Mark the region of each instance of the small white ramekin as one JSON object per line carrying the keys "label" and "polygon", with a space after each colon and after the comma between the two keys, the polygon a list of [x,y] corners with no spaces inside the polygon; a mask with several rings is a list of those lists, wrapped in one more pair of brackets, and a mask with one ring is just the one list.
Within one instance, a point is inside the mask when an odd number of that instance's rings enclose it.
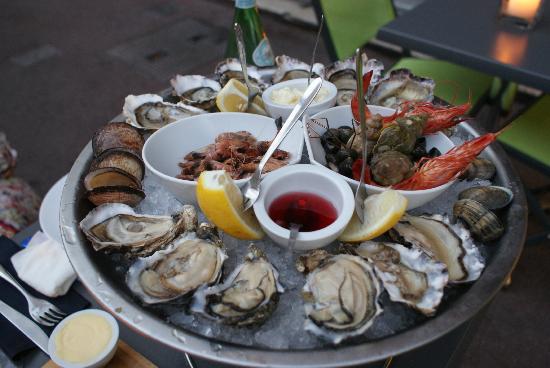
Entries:
{"label": "small white ramekin", "polygon": [[254,205],[254,211],[261,226],[268,236],[275,242],[286,248],[291,231],[275,223],[268,214],[269,207],[274,200],[284,194],[292,192],[306,192],[316,194],[329,201],[335,208],[338,214],[336,220],[328,226],[320,230],[308,232],[299,232],[294,249],[299,250],[307,250],[320,248],[329,244],[340,236],[352,217],[354,209],[354,197],[351,188],[338,174],[329,172],[317,166],[304,164],[297,164],[279,169],[264,178],[261,183],[260,196]]}
{"label": "small white ramekin", "polygon": [[[86,309],[70,315],[61,321],[55,328],[49,338],[48,347],[50,358],[58,365],[65,368],[97,368],[106,366],[116,353],[119,336],[119,327],[114,317],[102,310],[96,309]],[[111,327],[112,335],[104,350],[94,359],[85,363],[74,363],[68,362],[62,359],[56,354],[55,337],[69,321],[82,314],[94,314],[103,317],[108,322]]]}

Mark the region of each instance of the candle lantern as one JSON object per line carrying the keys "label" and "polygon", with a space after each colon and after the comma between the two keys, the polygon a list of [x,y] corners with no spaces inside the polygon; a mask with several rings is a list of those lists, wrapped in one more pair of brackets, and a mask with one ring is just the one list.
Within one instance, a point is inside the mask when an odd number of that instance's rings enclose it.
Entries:
{"label": "candle lantern", "polygon": [[543,7],[544,0],[501,0],[500,16],[502,20],[523,29],[532,29],[538,21],[540,19]]}

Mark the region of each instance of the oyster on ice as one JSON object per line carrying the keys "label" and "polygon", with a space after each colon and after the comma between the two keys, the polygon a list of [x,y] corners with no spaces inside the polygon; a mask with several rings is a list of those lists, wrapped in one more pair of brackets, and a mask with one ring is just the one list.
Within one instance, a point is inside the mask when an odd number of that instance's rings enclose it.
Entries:
{"label": "oyster on ice", "polygon": [[406,303],[426,315],[433,315],[441,301],[444,289],[448,281],[448,273],[445,264],[434,259],[417,247],[407,248],[400,244],[381,242],[367,241],[356,247],[350,246],[345,248],[350,252],[370,261],[374,266],[376,274],[382,282],[392,301]]}
{"label": "oyster on ice", "polygon": [[[297,59],[284,55],[280,55],[275,58],[276,70],[272,77],[273,84],[288,80],[302,78],[308,78],[309,75],[310,65]],[[314,63],[312,70],[313,74],[323,78],[324,76],[324,65],[320,63]]]}
{"label": "oyster on ice", "polygon": [[414,216],[406,214],[390,231],[390,236],[396,241],[416,246],[437,260],[447,265],[450,283],[460,283],[473,281],[478,279],[485,265],[479,250],[474,243],[469,232],[459,224],[451,226],[448,219],[440,215],[426,216]]}
{"label": "oyster on ice", "polygon": [[130,256],[141,256],[148,255],[165,246],[181,233],[185,231],[193,231],[196,224],[197,213],[194,207],[190,205],[185,205],[181,212],[170,216],[139,215],[128,205],[117,203],[110,203],[101,205],[92,210],[80,223],[80,227],[93,246],[96,251],[101,250],[112,252],[122,252]]}
{"label": "oyster on ice", "polygon": [[125,98],[125,102],[123,108],[123,113],[126,118],[126,122],[131,125],[140,129],[151,129],[156,130],[174,121],[195,115],[205,113],[205,111],[196,107],[186,105],[180,102],[175,104],[164,102],[161,96],[150,94],[137,95],[129,95]]}
{"label": "oyster on ice", "polygon": [[279,296],[284,290],[278,281],[278,272],[268,260],[263,252],[258,248],[251,246],[250,251],[246,256],[244,262],[237,267],[227,278],[224,283],[207,288],[200,289],[195,293],[192,306],[192,310],[206,315],[226,324],[241,326],[262,324],[272,313],[277,305]]}
{"label": "oyster on ice", "polygon": [[383,106],[391,108],[398,108],[403,101],[416,101],[431,102],[433,98],[435,82],[431,79],[414,76],[411,71],[407,69],[398,69],[390,72],[390,74],[376,84],[368,95],[367,102],[370,104]]}
{"label": "oyster on ice", "polygon": [[184,104],[197,107],[206,110],[208,110],[214,106],[217,94],[221,89],[221,85],[216,81],[200,75],[176,75],[170,82],[176,95],[180,97],[181,100]]}
{"label": "oyster on ice", "polygon": [[203,285],[210,285],[219,281],[224,261],[227,257],[221,243],[216,244],[210,241],[201,239],[193,232],[188,232],[177,238],[164,249],[156,252],[150,256],[138,259],[129,269],[126,276],[126,282],[131,291],[143,302],[149,304],[155,304],[165,302],[189,295]]}
{"label": "oyster on ice", "polygon": [[315,334],[325,338],[336,344],[347,338],[364,333],[372,324],[376,316],[383,312],[378,300],[381,290],[379,283],[370,264],[360,257],[348,254],[330,255],[323,259],[320,253],[315,253],[313,262],[307,262],[307,256],[300,258],[310,264],[305,267],[301,267],[299,262],[296,268],[306,270],[314,268],[308,275],[302,292],[305,303],[304,307],[306,316],[305,329]]}

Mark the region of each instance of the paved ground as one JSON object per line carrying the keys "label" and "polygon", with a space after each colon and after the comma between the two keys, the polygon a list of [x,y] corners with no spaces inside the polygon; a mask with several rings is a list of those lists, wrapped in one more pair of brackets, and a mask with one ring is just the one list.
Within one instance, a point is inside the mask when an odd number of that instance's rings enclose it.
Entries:
{"label": "paved ground", "polygon": [[[2,115],[0,126],[19,153],[17,175],[27,179],[42,196],[54,182],[69,170],[75,158],[97,128],[119,113],[125,95],[159,91],[169,86],[168,79],[176,73],[211,73],[224,51],[227,29],[231,22],[232,10],[230,1],[146,0],[90,1],[75,0],[37,1],[24,0],[14,1],[1,0],[0,5],[0,92]],[[462,367],[550,367],[548,343],[550,295],[547,291],[550,280],[550,242],[526,249],[516,269],[511,287],[501,292],[492,305],[464,356]],[[313,31],[286,24],[279,18],[263,14],[264,25],[276,54],[284,53],[308,60],[314,37]],[[549,181],[523,167],[517,166],[529,187]],[[370,54],[390,65],[394,57],[371,50]],[[319,53],[319,61],[329,61],[326,52],[322,46]],[[530,221],[530,231],[536,230],[536,221]]]}

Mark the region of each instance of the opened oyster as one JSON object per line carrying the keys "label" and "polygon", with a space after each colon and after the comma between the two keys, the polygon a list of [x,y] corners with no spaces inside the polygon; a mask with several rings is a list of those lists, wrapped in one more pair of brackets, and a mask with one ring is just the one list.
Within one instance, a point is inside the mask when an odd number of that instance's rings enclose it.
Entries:
{"label": "opened oyster", "polygon": [[181,103],[174,104],[163,101],[162,97],[154,94],[144,94],[139,96],[132,95],[126,96],[123,108],[123,113],[126,118],[127,123],[141,129],[158,129],[174,121],[195,115],[205,113],[205,111],[201,109]]}
{"label": "opened oyster", "polygon": [[[222,61],[216,66],[215,70],[215,74],[219,76],[219,81],[222,87],[231,79],[235,78],[244,83],[242,68],[239,60],[235,58],[229,58]],[[251,65],[247,65],[247,71],[250,83],[262,90],[265,90],[268,86],[262,80],[261,76],[256,67]]]}
{"label": "opened oyster", "polygon": [[443,294],[443,290],[448,281],[448,276],[446,265],[432,258],[420,249],[415,247],[407,248],[400,244],[393,243],[366,241],[358,247],[345,247],[351,252],[364,258],[373,263],[376,274],[382,282],[389,295],[391,300],[408,304],[426,315],[433,315],[441,301]]}
{"label": "opened oyster", "polygon": [[[284,55],[280,55],[275,58],[277,69],[272,77],[272,83],[277,83],[288,80],[302,78],[309,78],[310,65],[297,59]],[[312,73],[316,76],[323,78],[325,74],[324,71],[324,65],[320,63],[314,63],[313,66]]]}
{"label": "opened oyster", "polygon": [[308,274],[303,291],[305,313],[307,317],[305,324],[305,329],[329,340],[336,344],[347,338],[364,333],[372,324],[376,316],[383,312],[378,302],[381,291],[378,281],[370,265],[360,257],[347,254],[333,255],[326,254],[326,259],[320,251],[312,253],[313,261],[308,261],[308,256],[301,257],[304,267],[297,266],[298,270],[313,270]]}
{"label": "opened oyster", "polygon": [[383,106],[391,108],[398,108],[403,101],[417,101],[432,102],[435,85],[435,82],[430,79],[414,76],[410,70],[406,69],[398,69],[392,71],[387,77],[379,81],[368,95],[368,103],[370,104]]}
{"label": "opened oyster", "polygon": [[284,290],[278,281],[278,272],[268,260],[263,252],[258,248],[251,246],[244,262],[240,265],[229,275],[224,283],[208,288],[201,289],[195,293],[192,309],[193,311],[202,313],[223,323],[238,326],[243,326],[263,323],[273,312],[278,302],[279,296]]}
{"label": "opened oyster", "polygon": [[153,304],[165,302],[191,294],[200,287],[204,285],[210,285],[219,281],[224,261],[227,257],[220,242],[216,243],[198,238],[196,233],[188,232],[174,240],[166,249],[157,251],[151,256],[138,259],[129,269],[126,276],[126,281],[129,288],[139,299],[148,304]]}
{"label": "opened oyster", "polygon": [[111,252],[123,252],[130,256],[142,256],[151,254],[157,250],[163,248],[179,234],[185,231],[193,231],[196,226],[197,213],[194,207],[190,205],[185,205],[180,213],[170,216],[139,215],[131,207],[118,203],[110,203],[101,205],[91,211],[80,223],[80,227],[93,246],[95,250],[103,250]]}
{"label": "opened oyster", "polygon": [[451,228],[448,219],[440,215],[426,216],[414,216],[406,214],[390,231],[390,235],[394,240],[417,246],[434,258],[447,266],[450,283],[458,283],[474,281],[478,279],[485,265],[478,248],[475,246],[469,233],[465,228],[457,224]]}
{"label": "opened oyster", "polygon": [[184,104],[197,107],[204,110],[208,110],[214,106],[217,94],[221,88],[220,84],[216,81],[200,75],[188,75],[184,76],[180,75],[176,75],[170,82],[176,95],[180,97],[181,100]]}

